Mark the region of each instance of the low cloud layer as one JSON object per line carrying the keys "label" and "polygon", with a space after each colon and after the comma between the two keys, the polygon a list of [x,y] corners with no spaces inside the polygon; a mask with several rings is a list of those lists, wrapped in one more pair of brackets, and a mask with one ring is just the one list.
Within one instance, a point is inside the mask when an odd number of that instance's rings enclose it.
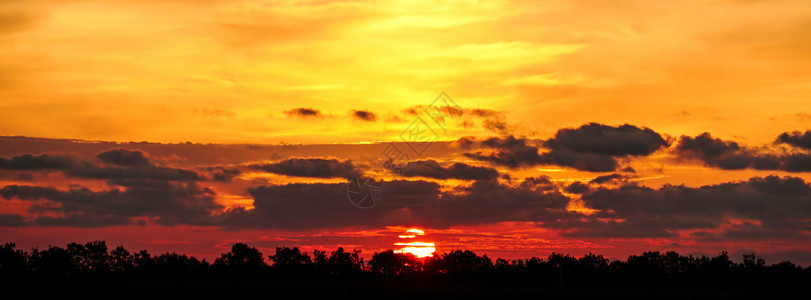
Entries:
{"label": "low cloud layer", "polygon": [[582,194],[585,205],[600,211],[587,218],[572,220],[551,226],[571,230],[565,235],[579,237],[609,237],[614,236],[637,237],[673,237],[680,233],[697,239],[724,238],[753,238],[798,237],[811,233],[811,222],[807,217],[811,212],[811,186],[801,178],[769,176],[751,178],[745,181],[695,187],[666,185],[658,189],[633,185],[628,185],[618,188],[599,188]]}
{"label": "low cloud layer", "polygon": [[439,179],[451,179],[474,180],[491,180],[496,179],[499,175],[498,171],[492,168],[474,166],[463,163],[452,163],[446,166],[442,166],[436,160],[420,160],[407,163],[409,164],[400,172],[403,176],[410,177],[425,177]]}
{"label": "low cloud layer", "polygon": [[276,162],[265,164],[256,164],[249,166],[252,168],[282,175],[304,177],[327,178],[336,178],[334,177],[348,178],[358,174],[358,171],[351,161],[347,160],[343,161],[337,159],[319,158],[291,158]]}
{"label": "low cloud layer", "polygon": [[[52,226],[99,227],[105,226],[137,223],[137,218],[146,218],[162,225],[212,225],[211,215],[224,208],[214,201],[214,192],[206,188],[202,188],[193,183],[176,183],[145,180],[123,180],[115,183],[125,189],[114,188],[109,190],[93,191],[87,188],[75,187],[63,191],[52,187],[9,185],[0,189],[0,196],[9,200],[15,199],[34,202],[28,211],[41,215],[30,222],[18,217],[16,226],[29,225]],[[46,205],[47,202],[56,205]],[[48,216],[54,214],[60,216]]]}
{"label": "low cloud layer", "polygon": [[[14,202],[17,209],[0,214],[2,226],[53,226],[98,227],[127,224],[206,225],[230,229],[266,228],[307,229],[346,227],[375,228],[413,224],[434,228],[507,222],[531,222],[541,227],[556,230],[568,237],[608,238],[685,238],[705,241],[736,239],[752,240],[800,238],[809,234],[811,209],[811,185],[799,177],[764,176],[697,187],[670,184],[655,188],[638,185],[627,173],[606,173],[586,181],[562,181],[543,176],[517,177],[509,170],[501,173],[491,166],[480,166],[465,162],[426,159],[414,161],[400,174],[392,174],[409,180],[388,179],[379,183],[385,199],[372,209],[358,209],[349,202],[346,183],[322,183],[308,179],[286,184],[242,179],[237,176],[251,169],[287,176],[323,179],[348,178],[369,167],[355,164],[352,160],[323,157],[293,157],[262,164],[240,163],[178,167],[166,167],[167,156],[152,156],[139,149],[115,148],[83,155],[55,152],[0,157],[0,172],[4,179],[18,182],[0,187],[0,203]],[[577,128],[562,129],[550,139],[543,141],[508,136],[484,139],[459,139],[451,149],[466,149],[465,156],[490,164],[516,168],[543,165],[560,165],[582,170],[618,170],[622,158],[647,156],[669,147],[667,139],[650,129],[627,125],[616,127],[591,123]],[[781,170],[802,170],[795,161],[806,156],[801,134],[790,134],[771,147],[754,148],[703,134],[695,137],[682,136],[670,149],[680,161],[696,160],[721,169],[755,168]],[[36,178],[48,177],[51,173],[61,173],[72,180],[72,184],[55,187],[33,183]],[[252,199],[252,205],[226,207],[219,199],[235,195]],[[238,190],[221,191],[222,185],[239,186]]]}
{"label": "low cloud layer", "polygon": [[544,153],[539,153],[540,148],[529,144],[527,140],[508,136],[504,138],[493,138],[482,141],[480,146],[493,150],[467,153],[468,157],[510,167],[527,167],[544,164],[569,167],[585,171],[606,172],[615,170],[620,166],[616,158],[632,156],[644,156],[649,155],[658,150],[668,147],[669,143],[663,136],[648,128],[642,128],[627,124],[615,127],[596,123],[589,123],[577,128],[567,128],[559,130],[554,137],[543,142],[543,147],[550,150]]}
{"label": "low cloud layer", "polygon": [[20,155],[9,158],[0,158],[0,170],[53,171],[60,171],[70,176],[83,178],[108,180],[125,179],[179,180],[190,181],[199,180],[203,177],[196,172],[184,169],[158,166],[149,161],[146,154],[137,150],[115,149],[100,153],[96,157],[98,161],[84,160],[75,155],[58,153],[34,155],[30,154]]}
{"label": "low cloud layer", "polygon": [[[791,172],[804,172],[811,171],[811,154],[804,152],[784,152],[755,149],[743,146],[733,141],[728,141],[713,137],[708,133],[704,133],[695,137],[682,136],[674,151],[680,158],[700,160],[709,166],[729,170],[744,169],[749,168],[761,170],[783,170]],[[802,145],[802,138],[798,135],[788,135],[784,133],[778,140],[786,143]]]}

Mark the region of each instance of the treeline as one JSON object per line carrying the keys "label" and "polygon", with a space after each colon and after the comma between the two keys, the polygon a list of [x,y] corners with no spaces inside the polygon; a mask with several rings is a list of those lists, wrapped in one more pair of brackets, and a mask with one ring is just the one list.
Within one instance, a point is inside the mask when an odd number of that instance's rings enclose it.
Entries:
{"label": "treeline", "polygon": [[769,265],[754,254],[744,255],[742,263],[734,263],[725,251],[716,257],[683,256],[675,252],[648,252],[628,257],[626,261],[610,260],[601,255],[591,254],[580,257],[554,253],[545,258],[537,258],[509,260],[501,259],[492,260],[485,255],[480,256],[469,250],[455,250],[448,253],[420,259],[410,254],[396,253],[390,250],[374,254],[366,263],[358,250],[347,251],[342,248],[329,252],[317,250],[307,253],[297,248],[279,247],[268,259],[257,249],[242,243],[234,244],[229,252],[223,254],[212,262],[181,254],[171,253],[153,255],[144,250],[131,252],[120,246],[110,251],[104,241],[95,241],[84,244],[70,243],[65,248],[53,246],[44,250],[34,249],[29,252],[18,249],[11,242],[0,247],[0,278],[7,280],[42,279],[68,279],[119,278],[149,280],[178,280],[266,278],[277,280],[299,280],[303,278],[356,278],[380,280],[395,278],[409,280],[448,280],[478,282],[485,281],[491,284],[546,286],[683,286],[706,288],[742,287],[747,289],[760,288],[799,288],[808,286],[811,281],[811,267],[803,268],[787,261]]}

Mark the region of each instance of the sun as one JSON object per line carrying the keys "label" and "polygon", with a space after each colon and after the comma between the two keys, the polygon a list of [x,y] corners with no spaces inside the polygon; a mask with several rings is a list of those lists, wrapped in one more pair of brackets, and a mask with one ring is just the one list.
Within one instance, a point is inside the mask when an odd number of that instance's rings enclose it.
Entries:
{"label": "sun", "polygon": [[[419,258],[431,257],[436,250],[434,242],[417,241],[415,239],[414,241],[404,242],[400,242],[393,244],[396,246],[400,246],[400,249],[393,252],[397,253],[410,253],[414,255]],[[401,239],[408,240],[412,240],[425,235],[425,232],[422,230],[414,228],[408,229],[405,233],[398,236]]]}

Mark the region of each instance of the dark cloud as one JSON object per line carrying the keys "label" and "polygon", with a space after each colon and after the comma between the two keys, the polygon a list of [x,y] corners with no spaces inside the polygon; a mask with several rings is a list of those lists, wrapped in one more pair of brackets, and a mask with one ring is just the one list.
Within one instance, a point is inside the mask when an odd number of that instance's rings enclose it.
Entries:
{"label": "dark cloud", "polygon": [[792,172],[807,172],[811,171],[811,155],[807,154],[790,154],[782,157],[782,165],[785,170]]}
{"label": "dark cloud", "polygon": [[[568,128],[559,130],[553,138],[542,143],[549,151],[541,154],[538,147],[528,144],[526,139],[519,139],[512,136],[488,139],[481,142],[481,147],[492,148],[492,151],[478,151],[464,154],[468,157],[510,167],[527,167],[542,164],[549,164],[570,167],[585,171],[603,172],[614,171],[619,167],[617,157],[648,155],[659,149],[666,147],[670,144],[659,134],[648,128],[642,128],[626,124],[616,127],[594,123],[590,123],[577,128]],[[461,145],[469,145],[472,141],[460,139],[457,143]]]}
{"label": "dark cloud", "polygon": [[407,205],[426,207],[439,193],[439,185],[429,182],[396,181],[379,183],[383,187],[385,199],[372,209],[359,209],[351,204],[347,196],[347,183],[301,183],[282,185],[259,186],[248,190],[254,199],[254,209],[250,210],[239,208],[230,211],[225,219],[227,226],[234,228],[319,228],[349,226],[366,226],[371,227],[407,221],[400,215]]}
{"label": "dark cloud", "polygon": [[0,169],[9,170],[46,170],[50,169],[59,170],[63,170],[68,169],[78,164],[78,158],[72,155],[60,154],[41,154],[39,155],[25,154],[8,158],[4,158],[0,157]]}
{"label": "dark cloud", "polygon": [[375,114],[369,111],[365,110],[353,110],[352,112],[352,116],[357,119],[365,121],[369,121],[371,122],[376,121],[377,118]]}
{"label": "dark cloud", "polygon": [[282,175],[304,177],[327,178],[333,178],[337,177],[348,178],[359,173],[356,168],[350,160],[341,161],[337,159],[315,158],[291,158],[277,162],[266,164],[259,164],[251,165],[252,168]]}
{"label": "dark cloud", "polygon": [[520,187],[526,189],[535,190],[539,188],[542,190],[550,190],[556,188],[554,184],[549,176],[541,175],[543,176],[531,177],[527,177],[521,182]]}
{"label": "dark cloud", "polygon": [[[202,188],[193,183],[176,183],[147,180],[119,180],[114,183],[127,189],[123,190],[117,188],[99,191],[93,191],[87,188],[73,187],[68,190],[60,190],[50,187],[9,185],[0,189],[0,196],[6,199],[19,199],[33,202],[28,212],[43,215],[21,225],[97,227],[132,223],[132,217],[153,217],[158,224],[167,225],[186,224],[195,225],[209,225],[213,222],[212,213],[221,210],[222,206],[216,203],[214,192],[206,188]],[[37,200],[47,200],[47,204]],[[60,217],[49,216],[55,213]]]}
{"label": "dark cloud", "polygon": [[[10,226],[24,226],[29,225],[94,227],[133,223],[134,219],[147,218],[161,224],[215,225],[233,229],[248,228],[276,228],[299,229],[354,226],[363,227],[376,227],[411,224],[435,228],[503,222],[535,222],[546,228],[561,230],[564,236],[609,238],[614,237],[661,237],[676,236],[681,229],[698,233],[695,238],[732,239],[761,239],[775,237],[799,237],[811,230],[807,216],[811,214],[811,186],[802,179],[793,177],[755,177],[746,181],[696,187],[666,185],[660,188],[649,188],[630,183],[617,187],[595,187],[579,182],[567,185],[556,184],[547,176],[526,178],[518,184],[503,183],[496,180],[474,180],[470,185],[447,187],[428,181],[392,181],[373,183],[383,189],[383,200],[372,209],[358,209],[349,202],[346,183],[301,183],[259,186],[247,189],[254,200],[254,209],[238,208],[221,213],[223,207],[216,203],[214,193],[193,183],[136,179],[111,180],[111,184],[122,187],[98,191],[77,187],[61,190],[55,188],[23,185],[10,185],[0,189],[2,198],[31,201],[30,213],[38,217],[28,220],[16,215],[0,215],[0,223]],[[585,206],[597,210],[594,214],[586,215],[565,210],[571,200],[563,192],[579,194]],[[453,166],[443,167],[434,161],[427,160],[421,163],[430,174],[453,174]],[[613,174],[596,179],[592,183],[621,180],[623,175]]]}
{"label": "dark cloud", "polygon": [[452,179],[475,180],[492,180],[497,178],[499,174],[497,170],[487,167],[472,166],[464,163],[454,163],[444,167],[434,160],[422,160],[409,162],[406,168],[401,172],[403,176],[412,177],[417,176],[440,179]]}
{"label": "dark cloud", "polygon": [[482,121],[482,126],[487,130],[496,133],[500,135],[508,135],[512,130],[511,126],[507,124],[504,120],[496,119],[486,119]]}
{"label": "dark cloud", "polygon": [[596,172],[604,172],[615,171],[619,164],[615,158],[611,156],[602,154],[582,153],[578,153],[566,150],[561,150],[553,149],[541,156],[541,162],[545,164],[550,164],[575,168],[578,170]]}
{"label": "dark cloud", "polygon": [[577,128],[567,128],[559,130],[554,137],[544,142],[544,147],[551,150],[542,155],[542,162],[549,164],[572,167],[578,170],[600,172],[614,171],[619,167],[616,157],[649,155],[659,149],[667,147],[669,143],[659,134],[648,128],[642,128],[627,124],[616,127],[594,123],[589,123]]}
{"label": "dark cloud", "polygon": [[319,118],[323,116],[320,111],[312,108],[296,108],[282,112],[285,114],[292,117],[300,117],[304,118],[311,117],[315,117]]}
{"label": "dark cloud", "polygon": [[576,181],[566,187],[565,190],[568,193],[582,194],[587,192],[591,190],[591,189],[588,185],[578,181]]}
{"label": "dark cloud", "polygon": [[223,182],[229,182],[235,177],[242,173],[239,169],[220,166],[210,167],[203,168],[210,173],[212,178],[216,181]]}
{"label": "dark cloud", "polygon": [[20,215],[14,214],[4,214],[0,213],[0,226],[21,226],[25,224],[24,217]]}
{"label": "dark cloud", "polygon": [[114,149],[109,151],[103,152],[97,155],[97,158],[102,161],[108,163],[123,166],[142,166],[151,164],[149,159],[145,153],[141,151],[137,150],[118,149]]}
{"label": "dark cloud", "polygon": [[617,168],[618,162],[611,156],[598,154],[582,153],[577,153],[564,149],[562,150],[554,149],[542,154],[539,153],[539,148],[528,144],[526,139],[519,139],[512,136],[508,136],[503,138],[490,138],[480,142],[480,146],[492,149],[488,151],[481,150],[463,154],[467,157],[513,168],[520,167],[529,167],[537,165],[547,164],[571,167],[580,170],[600,172],[612,171]]}
{"label": "dark cloud", "polygon": [[97,159],[110,165],[102,165],[92,161],[82,160],[76,156],[64,154],[41,154],[37,155],[27,154],[6,158],[0,158],[0,169],[9,170],[17,170],[36,171],[47,170],[61,171],[70,176],[93,179],[141,179],[164,180],[178,180],[189,181],[202,179],[196,172],[183,169],[162,167],[150,163],[145,153],[137,150],[115,149],[97,154]]}
{"label": "dark cloud", "polygon": [[565,209],[569,199],[557,191],[541,192],[535,189],[510,187],[493,180],[476,180],[471,185],[443,191],[437,183],[423,181],[394,181],[377,183],[384,191],[384,199],[372,209],[359,209],[350,204],[346,194],[346,184],[309,183],[292,184],[277,186],[264,186],[248,189],[255,200],[253,210],[240,209],[230,210],[225,220],[225,226],[241,228],[316,228],[353,226],[376,227],[411,224],[436,228],[464,224],[482,224],[504,221],[528,221],[551,220],[562,215],[570,215]]}
{"label": "dark cloud", "polygon": [[194,181],[202,179],[200,175],[194,171],[183,169],[162,167],[151,165],[124,167],[102,167],[91,165],[83,165],[77,168],[71,168],[66,172],[71,176],[94,179],[114,180],[125,179],[133,179],[181,181]]}
{"label": "dark cloud", "polygon": [[616,174],[614,174],[599,176],[588,182],[591,184],[602,184],[615,181],[622,181],[627,179],[628,177],[624,175],[614,173]]}
{"label": "dark cloud", "polygon": [[784,170],[792,172],[802,172],[811,171],[811,155],[804,153],[765,153],[742,146],[733,141],[727,141],[712,137],[709,133],[704,133],[695,137],[681,136],[679,142],[675,148],[675,152],[679,158],[697,159],[709,166],[728,170],[752,168],[762,170]]}
{"label": "dark cloud", "polygon": [[481,146],[487,148],[491,148],[493,151],[477,151],[463,154],[467,157],[509,167],[526,167],[544,163],[537,147],[527,144],[527,140],[516,138],[513,136],[508,136],[503,138],[496,137],[487,139],[480,142]]}
{"label": "dark cloud", "polygon": [[798,130],[793,132],[787,132],[783,133],[777,138],[776,143],[782,143],[787,144],[796,147],[811,150],[811,131],[799,132]]}
{"label": "dark cloud", "polygon": [[[807,216],[811,213],[811,187],[801,178],[768,176],[751,178],[747,181],[695,187],[665,185],[658,189],[632,185],[627,185],[616,189],[600,188],[583,194],[582,199],[588,207],[601,210],[588,218],[550,225],[563,228],[570,227],[567,236],[610,237],[658,237],[675,236],[678,230],[697,230],[723,238],[764,238],[780,236],[800,236],[810,228]],[[715,233],[723,224],[726,228],[723,233]],[[733,223],[726,223],[730,220],[739,220]]]}
{"label": "dark cloud", "polygon": [[469,136],[464,136],[466,137],[462,137],[451,143],[452,146],[459,147],[465,149],[470,149],[477,143],[477,139],[475,137]]}
{"label": "dark cloud", "polygon": [[627,124],[616,127],[595,123],[589,123],[577,128],[570,128],[560,129],[553,138],[545,142],[544,146],[553,150],[565,150],[579,154],[593,154],[615,156],[640,155],[648,155],[670,144],[659,134],[649,128],[643,127],[642,128]]}
{"label": "dark cloud", "polygon": [[735,141],[725,141],[717,138],[713,138],[709,133],[705,132],[695,137],[682,136],[676,149],[680,153],[684,155],[682,156],[694,157],[704,161],[712,161],[717,159],[720,157],[734,153],[742,148]]}

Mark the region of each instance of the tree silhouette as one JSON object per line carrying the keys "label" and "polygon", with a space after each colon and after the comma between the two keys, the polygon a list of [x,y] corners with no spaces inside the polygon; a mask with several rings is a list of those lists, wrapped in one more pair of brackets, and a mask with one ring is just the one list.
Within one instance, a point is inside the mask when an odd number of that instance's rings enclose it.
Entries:
{"label": "tree silhouette", "polygon": [[617,260],[610,261],[601,255],[590,253],[579,258],[566,254],[551,253],[545,260],[536,257],[515,260],[497,259],[494,264],[487,255],[480,255],[468,250],[455,250],[448,253],[420,259],[411,254],[388,250],[372,254],[366,269],[360,250],[347,251],[340,247],[328,254],[323,250],[314,250],[311,256],[296,247],[278,247],[274,255],[267,256],[274,264],[268,268],[260,251],[243,243],[236,243],[210,265],[207,261],[183,254],[169,253],[153,256],[145,250],[130,252],[121,245],[110,251],[102,240],[85,243],[69,243],[65,247],[51,246],[47,250],[32,249],[29,253],[18,249],[14,243],[6,243],[0,247],[0,283],[29,282],[33,287],[56,282],[80,283],[109,280],[130,281],[159,285],[168,282],[223,282],[230,282],[251,280],[282,285],[321,282],[325,280],[339,282],[365,282],[371,278],[402,280],[396,283],[417,282],[421,285],[436,283],[474,287],[484,283],[520,288],[544,288],[555,286],[562,288],[592,289],[602,287],[626,289],[688,288],[706,291],[761,291],[772,292],[797,291],[811,282],[811,267],[803,268],[787,261],[770,265],[754,254],[745,254],[741,263],[734,263],[726,252],[712,257],[683,256],[675,252],[648,251],[638,255],[630,255],[625,261]]}
{"label": "tree silhouette", "polygon": [[443,271],[449,274],[458,274],[473,273],[490,270],[493,268],[492,262],[486,255],[482,256],[478,256],[473,252],[469,250],[454,250],[449,253],[443,254],[441,267]]}
{"label": "tree silhouette", "polygon": [[421,270],[421,264],[418,258],[412,254],[408,253],[396,253],[392,250],[388,250],[379,253],[375,253],[369,263],[371,271],[388,275],[395,275],[411,273]]}
{"label": "tree silhouette", "polygon": [[128,250],[126,250],[123,246],[119,246],[112,251],[111,251],[109,256],[110,264],[109,262],[110,268],[113,272],[127,272],[132,270],[135,266],[133,254],[132,256]]}
{"label": "tree silhouette", "polygon": [[752,253],[750,254],[744,254],[743,257],[743,262],[741,266],[745,269],[762,269],[765,265],[765,260],[762,258],[755,255],[757,254]]}
{"label": "tree silhouette", "polygon": [[20,274],[26,271],[27,267],[26,258],[28,254],[21,250],[15,249],[16,245],[15,243],[6,243],[0,247],[0,276],[4,277],[13,274]]}
{"label": "tree silhouette", "polygon": [[267,267],[262,254],[255,248],[243,243],[235,243],[229,252],[221,255],[221,257],[215,260],[213,267],[233,272],[250,273],[256,273]]}
{"label": "tree silhouette", "polygon": [[209,267],[209,263],[204,260],[200,261],[197,258],[175,253],[166,253],[159,256],[155,257],[153,262],[149,269],[156,273],[171,275],[178,275],[199,273],[203,273],[207,271]]}
{"label": "tree silhouette", "polygon": [[351,252],[346,252],[341,246],[335,251],[333,251],[327,261],[330,273],[343,273],[358,272],[362,270],[364,264],[363,260],[360,256],[361,250],[354,250]]}
{"label": "tree silhouette", "polygon": [[273,263],[272,268],[276,270],[293,271],[301,272],[311,267],[312,261],[309,255],[300,251],[298,247],[289,248],[287,247],[277,247],[274,255],[270,255],[269,258]]}
{"label": "tree silhouette", "polygon": [[73,259],[69,252],[62,248],[53,246],[48,249],[43,251],[36,249],[33,250],[30,258],[32,271],[36,271],[50,275],[58,275],[65,274],[77,271],[74,267]]}
{"label": "tree silhouette", "polygon": [[327,273],[329,268],[328,263],[328,258],[326,254],[326,251],[320,250],[314,249],[316,250],[313,250],[312,262],[314,269],[318,272],[323,273]]}

